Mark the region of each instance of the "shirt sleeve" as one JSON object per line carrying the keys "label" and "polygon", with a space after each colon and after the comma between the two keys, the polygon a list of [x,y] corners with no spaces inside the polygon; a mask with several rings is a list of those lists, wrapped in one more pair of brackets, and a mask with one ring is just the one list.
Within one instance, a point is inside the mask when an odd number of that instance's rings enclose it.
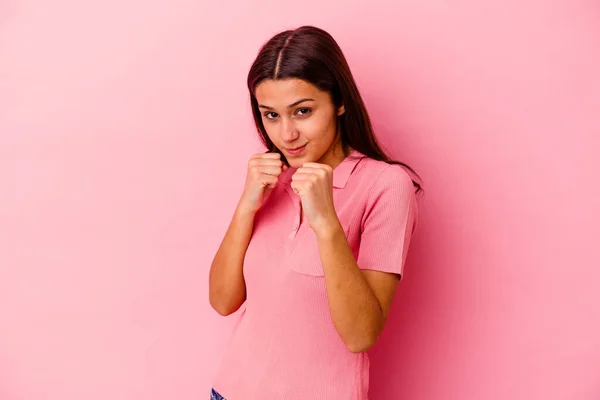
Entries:
{"label": "shirt sleeve", "polygon": [[361,223],[361,236],[357,263],[360,269],[365,269],[397,274],[402,277],[405,262],[410,242],[416,226],[417,216],[417,207],[415,191],[411,178],[401,166],[388,164],[375,181],[370,190]]}

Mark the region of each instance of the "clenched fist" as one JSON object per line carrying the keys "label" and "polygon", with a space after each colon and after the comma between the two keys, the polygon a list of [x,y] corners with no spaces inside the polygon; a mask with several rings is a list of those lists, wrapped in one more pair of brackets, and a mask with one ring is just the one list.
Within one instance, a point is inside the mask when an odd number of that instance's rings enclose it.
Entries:
{"label": "clenched fist", "polygon": [[238,207],[245,211],[253,213],[259,210],[262,205],[264,200],[277,184],[279,175],[289,168],[283,164],[280,153],[270,152],[268,153],[261,153],[255,154],[249,159],[245,185]]}

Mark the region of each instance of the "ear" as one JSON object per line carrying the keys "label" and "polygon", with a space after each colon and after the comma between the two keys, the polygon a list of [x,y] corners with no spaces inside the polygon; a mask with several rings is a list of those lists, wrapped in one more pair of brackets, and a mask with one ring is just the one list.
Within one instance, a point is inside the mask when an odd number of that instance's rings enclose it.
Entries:
{"label": "ear", "polygon": [[345,109],[344,105],[341,105],[338,109],[337,115],[339,116],[345,113]]}

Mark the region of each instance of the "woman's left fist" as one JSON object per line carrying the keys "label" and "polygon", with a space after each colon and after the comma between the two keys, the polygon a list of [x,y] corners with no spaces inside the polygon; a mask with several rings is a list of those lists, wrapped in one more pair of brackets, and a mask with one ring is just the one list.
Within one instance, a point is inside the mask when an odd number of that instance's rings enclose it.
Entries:
{"label": "woman's left fist", "polygon": [[304,215],[313,230],[317,233],[326,230],[339,221],[334,207],[333,196],[333,170],[329,165],[310,162],[303,164],[292,176],[291,186],[294,191],[300,198]]}

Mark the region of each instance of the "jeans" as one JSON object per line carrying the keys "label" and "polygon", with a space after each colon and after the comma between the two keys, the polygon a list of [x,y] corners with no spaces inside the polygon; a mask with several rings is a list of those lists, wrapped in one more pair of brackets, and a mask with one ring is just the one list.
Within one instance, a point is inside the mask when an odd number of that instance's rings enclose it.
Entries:
{"label": "jeans", "polygon": [[217,392],[213,389],[211,391],[211,395],[210,400],[226,400]]}

